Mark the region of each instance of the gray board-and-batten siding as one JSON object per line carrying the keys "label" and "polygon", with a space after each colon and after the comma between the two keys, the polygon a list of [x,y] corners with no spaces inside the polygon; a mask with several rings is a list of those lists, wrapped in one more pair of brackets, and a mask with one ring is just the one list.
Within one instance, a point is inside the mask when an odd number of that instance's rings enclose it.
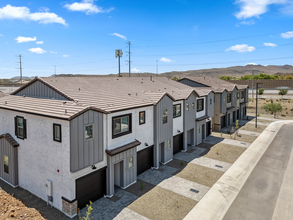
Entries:
{"label": "gray board-and-batten siding", "polygon": [[38,81],[35,81],[35,82],[22,89],[22,90],[16,93],[15,95],[19,96],[23,96],[24,95],[28,97],[36,97],[48,99],[52,99],[53,98],[59,100],[69,100],[63,96],[46,85],[42,82]]}
{"label": "gray board-and-batten siding", "polygon": [[[18,147],[13,147],[5,138],[1,138],[0,141],[0,162],[1,166],[0,173],[0,177],[4,180],[8,182],[14,186],[17,186],[18,184]],[[8,157],[8,159],[9,169],[8,174],[4,172],[4,155]]]}
{"label": "gray board-and-batten siding", "polygon": [[[103,141],[104,140],[103,133],[103,113],[98,112],[91,110],[89,110],[70,121],[70,168],[71,172],[75,172],[96,163],[103,161],[104,157]],[[93,127],[93,137],[87,140],[86,141],[85,134],[85,126],[92,125]]]}

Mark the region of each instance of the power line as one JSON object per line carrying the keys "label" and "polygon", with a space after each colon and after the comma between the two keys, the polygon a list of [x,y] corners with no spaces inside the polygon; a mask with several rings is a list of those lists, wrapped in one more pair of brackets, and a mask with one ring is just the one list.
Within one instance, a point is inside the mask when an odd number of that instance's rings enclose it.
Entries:
{"label": "power line", "polygon": [[215,43],[220,42],[231,41],[243,39],[254,38],[259,37],[272,35],[276,34],[280,34],[280,32],[277,33],[265,34],[249,36],[236,38],[224,39],[220,40],[206,41],[190,43],[178,44],[161,45],[150,45],[136,46],[133,47],[161,47],[176,46],[193,45],[200,44]]}
{"label": "power line", "polygon": [[[236,61],[222,62],[206,63],[201,63],[185,64],[177,64],[171,65],[173,64],[167,65],[159,65],[162,66],[188,66],[199,65],[203,65],[220,64],[225,64],[234,63],[247,62],[264,61],[274,60],[289,59],[293,58],[293,56],[289,57],[285,57],[275,58],[262,59],[246,60]],[[137,66],[156,66],[154,65],[138,65],[140,64],[136,65]]]}

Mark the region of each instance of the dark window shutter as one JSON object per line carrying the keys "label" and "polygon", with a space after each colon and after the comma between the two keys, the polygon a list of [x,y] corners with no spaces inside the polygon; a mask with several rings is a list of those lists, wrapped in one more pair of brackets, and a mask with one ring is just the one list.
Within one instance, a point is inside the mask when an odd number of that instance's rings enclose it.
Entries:
{"label": "dark window shutter", "polygon": [[23,134],[23,138],[26,139],[27,139],[27,126],[26,119],[23,119],[23,128],[24,126]]}
{"label": "dark window shutter", "polygon": [[17,137],[17,117],[14,118],[15,126],[15,134]]}

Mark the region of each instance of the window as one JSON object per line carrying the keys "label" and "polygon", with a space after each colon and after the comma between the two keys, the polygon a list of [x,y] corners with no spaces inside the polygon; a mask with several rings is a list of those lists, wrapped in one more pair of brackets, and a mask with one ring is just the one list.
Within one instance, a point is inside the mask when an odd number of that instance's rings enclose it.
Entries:
{"label": "window", "polygon": [[171,147],[171,140],[168,140],[168,149],[172,148]]}
{"label": "window", "polygon": [[197,112],[204,110],[204,99],[198,99],[197,102]]}
{"label": "window", "polygon": [[244,91],[241,91],[241,99],[245,98],[244,97]]}
{"label": "window", "polygon": [[200,126],[198,126],[198,133],[200,133]]}
{"label": "window", "polygon": [[195,109],[195,103],[192,103],[192,108]]}
{"label": "window", "polygon": [[133,166],[133,157],[130,157],[128,163],[129,161],[128,168],[132,168]]}
{"label": "window", "polygon": [[229,94],[227,94],[227,103],[230,103],[231,101],[231,93]]}
{"label": "window", "polygon": [[181,104],[175,104],[177,105],[173,105],[173,118],[180,117],[181,115]]}
{"label": "window", "polygon": [[59,124],[53,124],[53,140],[59,142],[61,142],[61,125]]}
{"label": "window", "polygon": [[186,111],[189,111],[189,103],[186,103]]}
{"label": "window", "polygon": [[145,111],[141,111],[143,112],[139,112],[139,125],[145,124]]}
{"label": "window", "polygon": [[9,163],[8,156],[4,155],[4,172],[7,174],[9,174]]}
{"label": "window", "polygon": [[237,95],[237,99],[240,99],[240,92],[238,92]]}
{"label": "window", "polygon": [[210,99],[210,105],[212,105],[212,99]]}
{"label": "window", "polygon": [[168,121],[168,114],[167,109],[163,109],[163,124],[167,123]]}
{"label": "window", "polygon": [[114,138],[128,134],[132,132],[131,121],[131,114],[126,114],[128,115],[124,115],[115,117],[112,118],[112,138]]}
{"label": "window", "polygon": [[93,138],[93,125],[89,125],[85,126],[85,139],[87,140]]}
{"label": "window", "polygon": [[26,119],[22,118],[24,117],[16,116],[15,119],[15,134],[18,138],[22,139],[26,139],[27,138],[26,123]]}

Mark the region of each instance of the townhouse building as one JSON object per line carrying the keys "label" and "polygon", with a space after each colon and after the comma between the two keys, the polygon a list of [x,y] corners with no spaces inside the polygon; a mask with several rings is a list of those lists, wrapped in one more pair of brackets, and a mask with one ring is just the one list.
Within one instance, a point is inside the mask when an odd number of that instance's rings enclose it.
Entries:
{"label": "townhouse building", "polygon": [[194,88],[211,88],[215,95],[215,96],[213,123],[212,127],[214,131],[220,131],[222,127],[230,126],[234,123],[239,119],[243,119],[246,115],[246,108],[248,100],[248,85],[239,85],[232,83],[213,77],[185,77],[187,78],[180,79],[179,82],[186,85],[190,86]]}
{"label": "townhouse building", "polygon": [[181,151],[186,151],[190,145],[196,145],[202,142],[211,132],[214,113],[215,94],[211,88],[193,88],[166,78],[146,78],[134,77],[130,78],[98,77],[51,77],[47,78],[36,78],[10,95],[0,98],[0,178],[14,187],[19,186],[29,191],[71,217],[77,215],[77,208],[83,208],[90,201],[94,201],[104,196],[111,197],[115,194],[115,185],[124,189],[136,182],[138,175],[149,169],[158,169],[161,164],[165,164],[173,159],[173,155]]}

